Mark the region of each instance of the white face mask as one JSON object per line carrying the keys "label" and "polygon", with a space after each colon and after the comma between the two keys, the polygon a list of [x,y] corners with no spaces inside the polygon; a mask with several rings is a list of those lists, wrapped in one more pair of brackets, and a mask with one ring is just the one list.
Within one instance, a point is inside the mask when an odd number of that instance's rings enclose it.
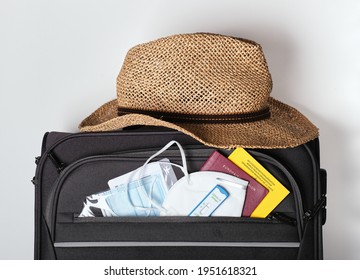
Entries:
{"label": "white face mask", "polygon": [[229,194],[226,200],[213,212],[211,216],[229,216],[240,217],[242,212],[246,193],[247,182],[236,177],[224,173],[207,171],[202,171],[189,174],[189,180],[184,177],[176,182],[167,194],[163,203],[162,207],[166,209],[166,212],[161,212],[161,215],[166,215],[187,216],[206,196],[216,185],[222,186]]}
{"label": "white face mask", "polygon": [[225,189],[229,194],[226,200],[213,212],[211,216],[227,216],[240,217],[242,212],[243,207],[246,194],[246,190],[248,182],[233,176],[224,173],[207,171],[193,172],[195,173],[188,174],[185,155],[181,145],[175,141],[171,141],[162,149],[147,160],[143,167],[150,162],[150,160],[162,153],[175,143],[178,146],[182,157],[182,166],[170,163],[168,163],[178,167],[182,170],[185,176],[183,177],[174,184],[167,194],[160,209],[155,203],[153,205],[158,208],[161,216],[188,216],[195,207],[213,190],[216,185],[219,185]]}

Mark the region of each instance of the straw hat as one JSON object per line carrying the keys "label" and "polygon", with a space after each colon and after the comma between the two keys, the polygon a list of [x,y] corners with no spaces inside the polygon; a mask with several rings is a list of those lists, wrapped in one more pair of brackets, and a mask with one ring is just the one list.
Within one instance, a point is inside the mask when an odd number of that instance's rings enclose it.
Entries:
{"label": "straw hat", "polygon": [[233,148],[239,146],[251,148],[283,148],[296,146],[318,137],[318,130],[308,119],[295,109],[270,97],[272,86],[272,80],[260,45],[252,41],[219,35],[198,33],[171,36],[136,46],[129,50],[117,79],[117,98],[103,105],[81,123],[79,127],[81,131],[104,131],[115,130],[134,125],[147,125],[168,127],[182,132],[191,136],[206,145],[221,148]]}

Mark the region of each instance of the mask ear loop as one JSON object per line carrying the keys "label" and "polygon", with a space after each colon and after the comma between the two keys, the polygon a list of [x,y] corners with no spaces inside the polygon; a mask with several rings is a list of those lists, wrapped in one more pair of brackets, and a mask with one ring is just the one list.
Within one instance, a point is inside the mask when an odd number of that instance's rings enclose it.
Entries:
{"label": "mask ear loop", "polygon": [[189,175],[187,170],[187,166],[185,153],[181,145],[177,141],[173,140],[172,140],[160,150],[153,155],[145,162],[140,171],[140,176],[141,176],[144,169],[147,164],[153,159],[158,156],[165,151],[175,144],[178,146],[181,155],[182,161],[182,166],[176,164],[170,163],[172,165],[177,167],[181,169],[184,174],[188,182],[189,180]]}
{"label": "mask ear loop", "polygon": [[153,187],[155,183],[155,179],[150,188],[149,193],[150,194],[146,193],[144,185],[142,183],[142,175],[147,164],[153,159],[161,154],[175,144],[178,146],[181,155],[182,161],[182,166],[180,165],[169,162],[163,162],[163,163],[172,165],[177,167],[181,169],[188,183],[190,182],[190,178],[188,173],[185,153],[181,145],[177,141],[173,140],[172,140],[160,150],[151,156],[149,158],[138,171],[139,173],[138,177],[139,179],[139,185],[142,186],[141,190],[146,194],[145,196],[154,207],[145,207],[135,206],[132,201],[127,186],[127,192],[129,200],[133,207],[140,210],[144,210],[147,211],[147,216],[149,216],[150,212],[155,209],[157,209],[161,212],[168,212],[168,211],[152,199],[152,198]]}

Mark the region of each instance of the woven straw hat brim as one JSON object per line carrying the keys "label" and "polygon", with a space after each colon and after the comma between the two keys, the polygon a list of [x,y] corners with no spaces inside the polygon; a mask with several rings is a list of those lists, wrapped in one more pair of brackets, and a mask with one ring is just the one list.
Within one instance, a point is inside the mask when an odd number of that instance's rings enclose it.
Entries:
{"label": "woven straw hat brim", "polygon": [[83,121],[79,126],[80,130],[84,132],[106,131],[117,130],[126,127],[136,125],[159,126],[166,127],[180,131],[196,139],[200,142],[208,146],[228,149],[237,147],[252,148],[283,148],[294,147],[305,143],[318,137],[318,128],[313,125],[307,118],[294,108],[269,97],[269,105],[272,116],[268,119],[247,123],[221,124],[177,123],[172,123],[141,114],[129,114],[122,116],[118,116],[118,103],[116,99],[105,104],[98,109]]}

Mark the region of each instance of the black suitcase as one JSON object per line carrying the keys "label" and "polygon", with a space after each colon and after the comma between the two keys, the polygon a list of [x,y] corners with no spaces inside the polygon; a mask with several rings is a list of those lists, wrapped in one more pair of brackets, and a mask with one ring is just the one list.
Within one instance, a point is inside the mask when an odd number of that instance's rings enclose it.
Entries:
{"label": "black suitcase", "polygon": [[[171,130],[149,127],[110,132],[80,133],[75,134],[54,132],[46,133],[43,139],[41,155],[36,158],[37,167],[33,182],[35,186],[35,259],[323,259],[322,227],[326,218],[326,170],[320,169],[319,158],[319,141],[316,139],[295,148],[279,149],[246,149],[290,191],[290,195],[279,205],[268,219],[221,217],[103,217],[78,218],[84,198],[88,195],[105,190],[109,179],[135,169],[143,164],[146,159],[172,140],[178,141],[185,148],[189,172],[197,172],[214,149],[203,145],[183,133]],[[174,148],[162,154],[175,163],[181,163],[179,151]],[[221,150],[225,154],[232,151]]]}

